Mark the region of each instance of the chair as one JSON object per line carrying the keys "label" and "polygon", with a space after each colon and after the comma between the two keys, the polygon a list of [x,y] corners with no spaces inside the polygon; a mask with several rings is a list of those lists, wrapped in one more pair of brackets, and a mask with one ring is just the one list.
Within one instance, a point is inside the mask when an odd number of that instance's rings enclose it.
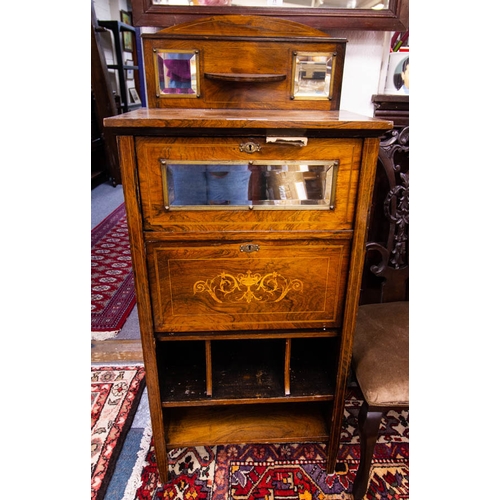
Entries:
{"label": "chair", "polygon": [[393,158],[382,149],[379,164],[384,168],[379,170],[386,175],[385,186],[389,185],[389,191],[383,202],[386,225],[385,233],[387,237],[385,245],[375,242],[367,243],[367,273],[377,277],[380,296],[379,303],[360,304],[353,344],[352,371],[363,395],[364,400],[358,416],[358,422],[360,438],[360,463],[353,486],[353,495],[355,500],[363,499],[368,487],[372,459],[382,417],[389,410],[400,410],[409,408],[409,323],[408,272],[409,170],[403,174],[400,165],[394,166]]}

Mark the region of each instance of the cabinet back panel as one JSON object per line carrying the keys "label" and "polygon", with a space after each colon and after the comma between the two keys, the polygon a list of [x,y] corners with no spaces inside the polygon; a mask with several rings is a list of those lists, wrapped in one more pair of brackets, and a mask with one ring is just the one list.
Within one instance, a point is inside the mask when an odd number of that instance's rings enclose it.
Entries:
{"label": "cabinet back panel", "polygon": [[[313,41],[303,42],[280,40],[263,40],[257,43],[232,39],[228,40],[218,39],[207,40],[178,38],[172,39],[146,37],[144,41],[144,54],[149,108],[183,107],[187,108],[250,109],[291,109],[339,110],[345,50],[345,41]],[[194,51],[198,54],[199,90],[196,98],[191,95],[185,97],[181,94],[167,95],[160,93],[157,82],[158,69],[155,70],[155,59],[157,51],[179,52],[186,51]],[[296,53],[329,55],[334,54],[331,66],[333,85],[331,98],[316,99],[314,95],[307,99],[293,99],[294,89],[294,58]],[[248,75],[261,76],[261,81],[242,82],[237,79]],[[229,81],[210,79],[210,74],[228,75]],[[265,75],[280,77],[279,81],[266,81]]]}

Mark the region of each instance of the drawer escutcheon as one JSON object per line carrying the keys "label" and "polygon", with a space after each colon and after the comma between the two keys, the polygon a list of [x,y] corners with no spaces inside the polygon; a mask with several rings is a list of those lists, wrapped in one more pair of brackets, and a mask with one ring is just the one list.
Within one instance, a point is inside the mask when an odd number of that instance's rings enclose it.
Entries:
{"label": "drawer escutcheon", "polygon": [[258,244],[242,244],[240,247],[240,251],[243,252],[249,253],[256,252],[260,250],[260,248]]}
{"label": "drawer escutcheon", "polygon": [[251,142],[241,143],[240,146],[240,150],[241,152],[252,153],[250,154],[261,151],[261,145],[257,143],[253,142],[249,141]]}

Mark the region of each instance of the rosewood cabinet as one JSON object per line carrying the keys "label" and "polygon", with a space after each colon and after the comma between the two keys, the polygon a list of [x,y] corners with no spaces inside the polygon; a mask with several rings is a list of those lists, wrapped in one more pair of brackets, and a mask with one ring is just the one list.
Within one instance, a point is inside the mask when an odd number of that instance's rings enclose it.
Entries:
{"label": "rosewood cabinet", "polygon": [[[161,480],[168,481],[168,450],[174,447],[236,443],[327,442],[329,473],[335,470],[363,263],[368,214],[381,135],[393,125],[389,122],[335,110],[340,85],[326,86],[330,96],[313,102],[311,110],[303,104],[296,110],[287,102],[280,106],[285,85],[293,95],[293,58],[303,50],[304,40],[293,40],[293,22],[283,44],[285,52],[276,71],[285,78],[276,82],[266,74],[259,78],[258,43],[269,43],[269,20],[253,22],[259,26],[259,37],[244,39],[257,59],[248,71],[236,68],[244,82],[237,82],[235,58],[227,69],[221,63],[218,78],[206,74],[207,55],[215,52],[201,36],[190,41],[198,59],[196,70],[196,97],[167,98],[156,106],[106,119],[105,125],[117,135],[135,276],[139,316],[156,453]],[[166,29],[146,49],[145,60],[155,55],[154,48],[169,51],[180,39],[178,27],[174,36]],[[314,52],[343,53],[330,38],[318,39],[322,35],[314,30],[307,35],[314,38]],[[261,108],[251,92],[264,93],[277,90],[276,108]],[[294,78],[324,77],[325,63],[319,58],[313,72],[306,75],[308,68],[302,66]],[[149,96],[158,87],[159,74],[149,67]],[[217,95],[224,104],[220,109],[208,108],[205,101]],[[218,37],[236,36],[225,31],[229,22],[216,32]],[[248,90],[243,96],[233,90],[241,84]],[[183,40],[179,51],[188,50],[189,41]],[[273,30],[273,39],[285,36]],[[175,107],[191,98],[186,107]]]}

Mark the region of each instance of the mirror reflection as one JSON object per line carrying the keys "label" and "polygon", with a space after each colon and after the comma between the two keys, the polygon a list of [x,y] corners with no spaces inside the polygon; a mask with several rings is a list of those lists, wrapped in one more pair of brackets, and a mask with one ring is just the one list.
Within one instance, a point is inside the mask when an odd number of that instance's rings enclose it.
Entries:
{"label": "mirror reflection", "polygon": [[293,94],[294,98],[313,99],[328,99],[332,97],[332,69],[333,53],[316,53],[298,52],[294,59],[294,87]]}
{"label": "mirror reflection", "polygon": [[184,97],[188,95],[195,97],[198,93],[198,63],[197,54],[193,51],[168,51],[156,50],[155,66],[157,78],[157,92],[160,97],[180,94]]}
{"label": "mirror reflection", "polygon": [[333,208],[336,176],[338,161],[327,162],[322,161],[294,162],[270,161],[266,162],[256,161],[248,163],[228,162],[179,162],[171,163],[161,159],[164,188],[165,207],[176,208],[199,206],[218,208],[234,206],[250,206],[260,208],[308,208]]}
{"label": "mirror reflection", "polygon": [[320,8],[343,9],[366,9],[381,10],[389,8],[389,0],[152,0],[153,5],[186,6],[195,5],[222,6],[251,7],[273,7],[296,8]]}

